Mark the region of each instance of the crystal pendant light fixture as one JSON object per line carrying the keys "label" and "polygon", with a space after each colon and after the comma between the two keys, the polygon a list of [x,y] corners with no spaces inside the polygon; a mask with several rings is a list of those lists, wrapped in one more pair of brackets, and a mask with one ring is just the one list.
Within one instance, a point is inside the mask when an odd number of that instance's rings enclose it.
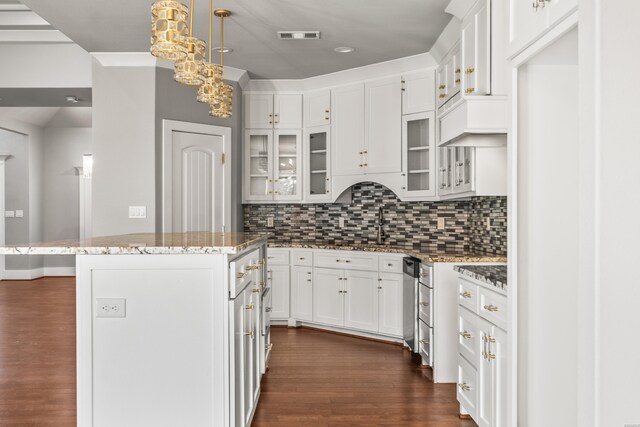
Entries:
{"label": "crystal pendant light fixture", "polygon": [[174,78],[177,82],[188,85],[199,85],[203,82],[202,73],[202,68],[204,65],[204,55],[206,47],[205,43],[197,38],[193,37],[194,0],[191,0],[191,5],[189,11],[189,36],[183,38],[183,44],[187,50],[186,58],[178,59],[175,63],[175,73]]}
{"label": "crystal pendant light fixture", "polygon": [[151,54],[157,57],[174,61],[183,58],[187,57],[187,49],[184,44],[183,38],[186,36],[187,26],[186,22],[188,14],[188,10],[186,6],[179,1],[167,0],[155,1],[151,9],[152,20],[151,43]]}

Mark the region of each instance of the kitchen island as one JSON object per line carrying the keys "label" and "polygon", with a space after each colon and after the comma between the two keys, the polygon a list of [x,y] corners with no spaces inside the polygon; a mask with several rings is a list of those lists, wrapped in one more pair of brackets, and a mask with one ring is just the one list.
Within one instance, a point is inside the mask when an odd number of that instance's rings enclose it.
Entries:
{"label": "kitchen island", "polygon": [[260,392],[260,377],[265,369],[270,348],[268,330],[261,322],[261,314],[268,288],[266,277],[266,234],[222,233],[136,234],[89,239],[85,241],[64,241],[0,248],[0,255],[76,255],[77,426],[241,426],[250,425]]}

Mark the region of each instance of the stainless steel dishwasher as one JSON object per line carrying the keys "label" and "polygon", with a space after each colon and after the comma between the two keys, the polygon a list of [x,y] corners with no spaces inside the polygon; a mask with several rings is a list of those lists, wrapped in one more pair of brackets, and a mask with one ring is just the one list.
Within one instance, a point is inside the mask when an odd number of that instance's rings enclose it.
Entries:
{"label": "stainless steel dishwasher", "polygon": [[417,303],[420,269],[420,260],[413,257],[405,257],[403,260],[403,271],[404,275],[403,284],[403,339],[412,352],[417,353],[420,351],[418,341],[418,326]]}

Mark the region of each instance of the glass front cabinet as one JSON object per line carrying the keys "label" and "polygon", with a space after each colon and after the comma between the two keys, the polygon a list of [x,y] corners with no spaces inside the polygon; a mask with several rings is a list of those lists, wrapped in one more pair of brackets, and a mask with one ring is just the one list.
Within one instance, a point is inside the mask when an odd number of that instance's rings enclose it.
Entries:
{"label": "glass front cabinet", "polygon": [[301,180],[301,132],[297,130],[290,131],[282,130],[248,130],[245,134],[245,169],[244,196],[246,201],[297,201],[302,199]]}
{"label": "glass front cabinet", "polygon": [[304,142],[305,172],[305,197],[307,200],[320,202],[331,201],[330,178],[330,126],[320,126],[305,130]]}
{"label": "glass front cabinet", "polygon": [[475,169],[475,148],[471,147],[447,147],[438,147],[438,195],[445,195],[471,192],[475,190],[474,183]]}
{"label": "glass front cabinet", "polygon": [[435,147],[435,112],[426,112],[407,115],[403,116],[402,136],[403,158],[403,183],[402,187],[405,197],[425,197],[436,196],[436,183],[435,172],[436,168]]}

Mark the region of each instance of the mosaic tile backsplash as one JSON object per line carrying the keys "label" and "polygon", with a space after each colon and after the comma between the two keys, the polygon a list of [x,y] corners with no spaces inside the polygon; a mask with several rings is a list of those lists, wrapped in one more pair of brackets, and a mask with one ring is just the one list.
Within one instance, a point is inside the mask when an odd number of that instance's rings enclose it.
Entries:
{"label": "mosaic tile backsplash", "polygon": [[[441,251],[462,251],[486,255],[506,255],[507,239],[507,197],[477,197],[456,201],[430,202],[403,202],[389,189],[376,183],[366,182],[352,186],[352,201],[348,204],[253,204],[244,206],[244,228],[245,232],[268,231],[274,234],[272,241],[283,244],[298,243],[355,244],[376,244],[378,213],[379,208],[383,207],[385,244],[420,249],[429,249]],[[445,229],[437,230],[437,218],[445,218]],[[267,227],[267,217],[274,217],[274,227]],[[340,217],[344,218],[345,228],[338,228]],[[487,230],[487,218],[491,218],[491,230]]]}

